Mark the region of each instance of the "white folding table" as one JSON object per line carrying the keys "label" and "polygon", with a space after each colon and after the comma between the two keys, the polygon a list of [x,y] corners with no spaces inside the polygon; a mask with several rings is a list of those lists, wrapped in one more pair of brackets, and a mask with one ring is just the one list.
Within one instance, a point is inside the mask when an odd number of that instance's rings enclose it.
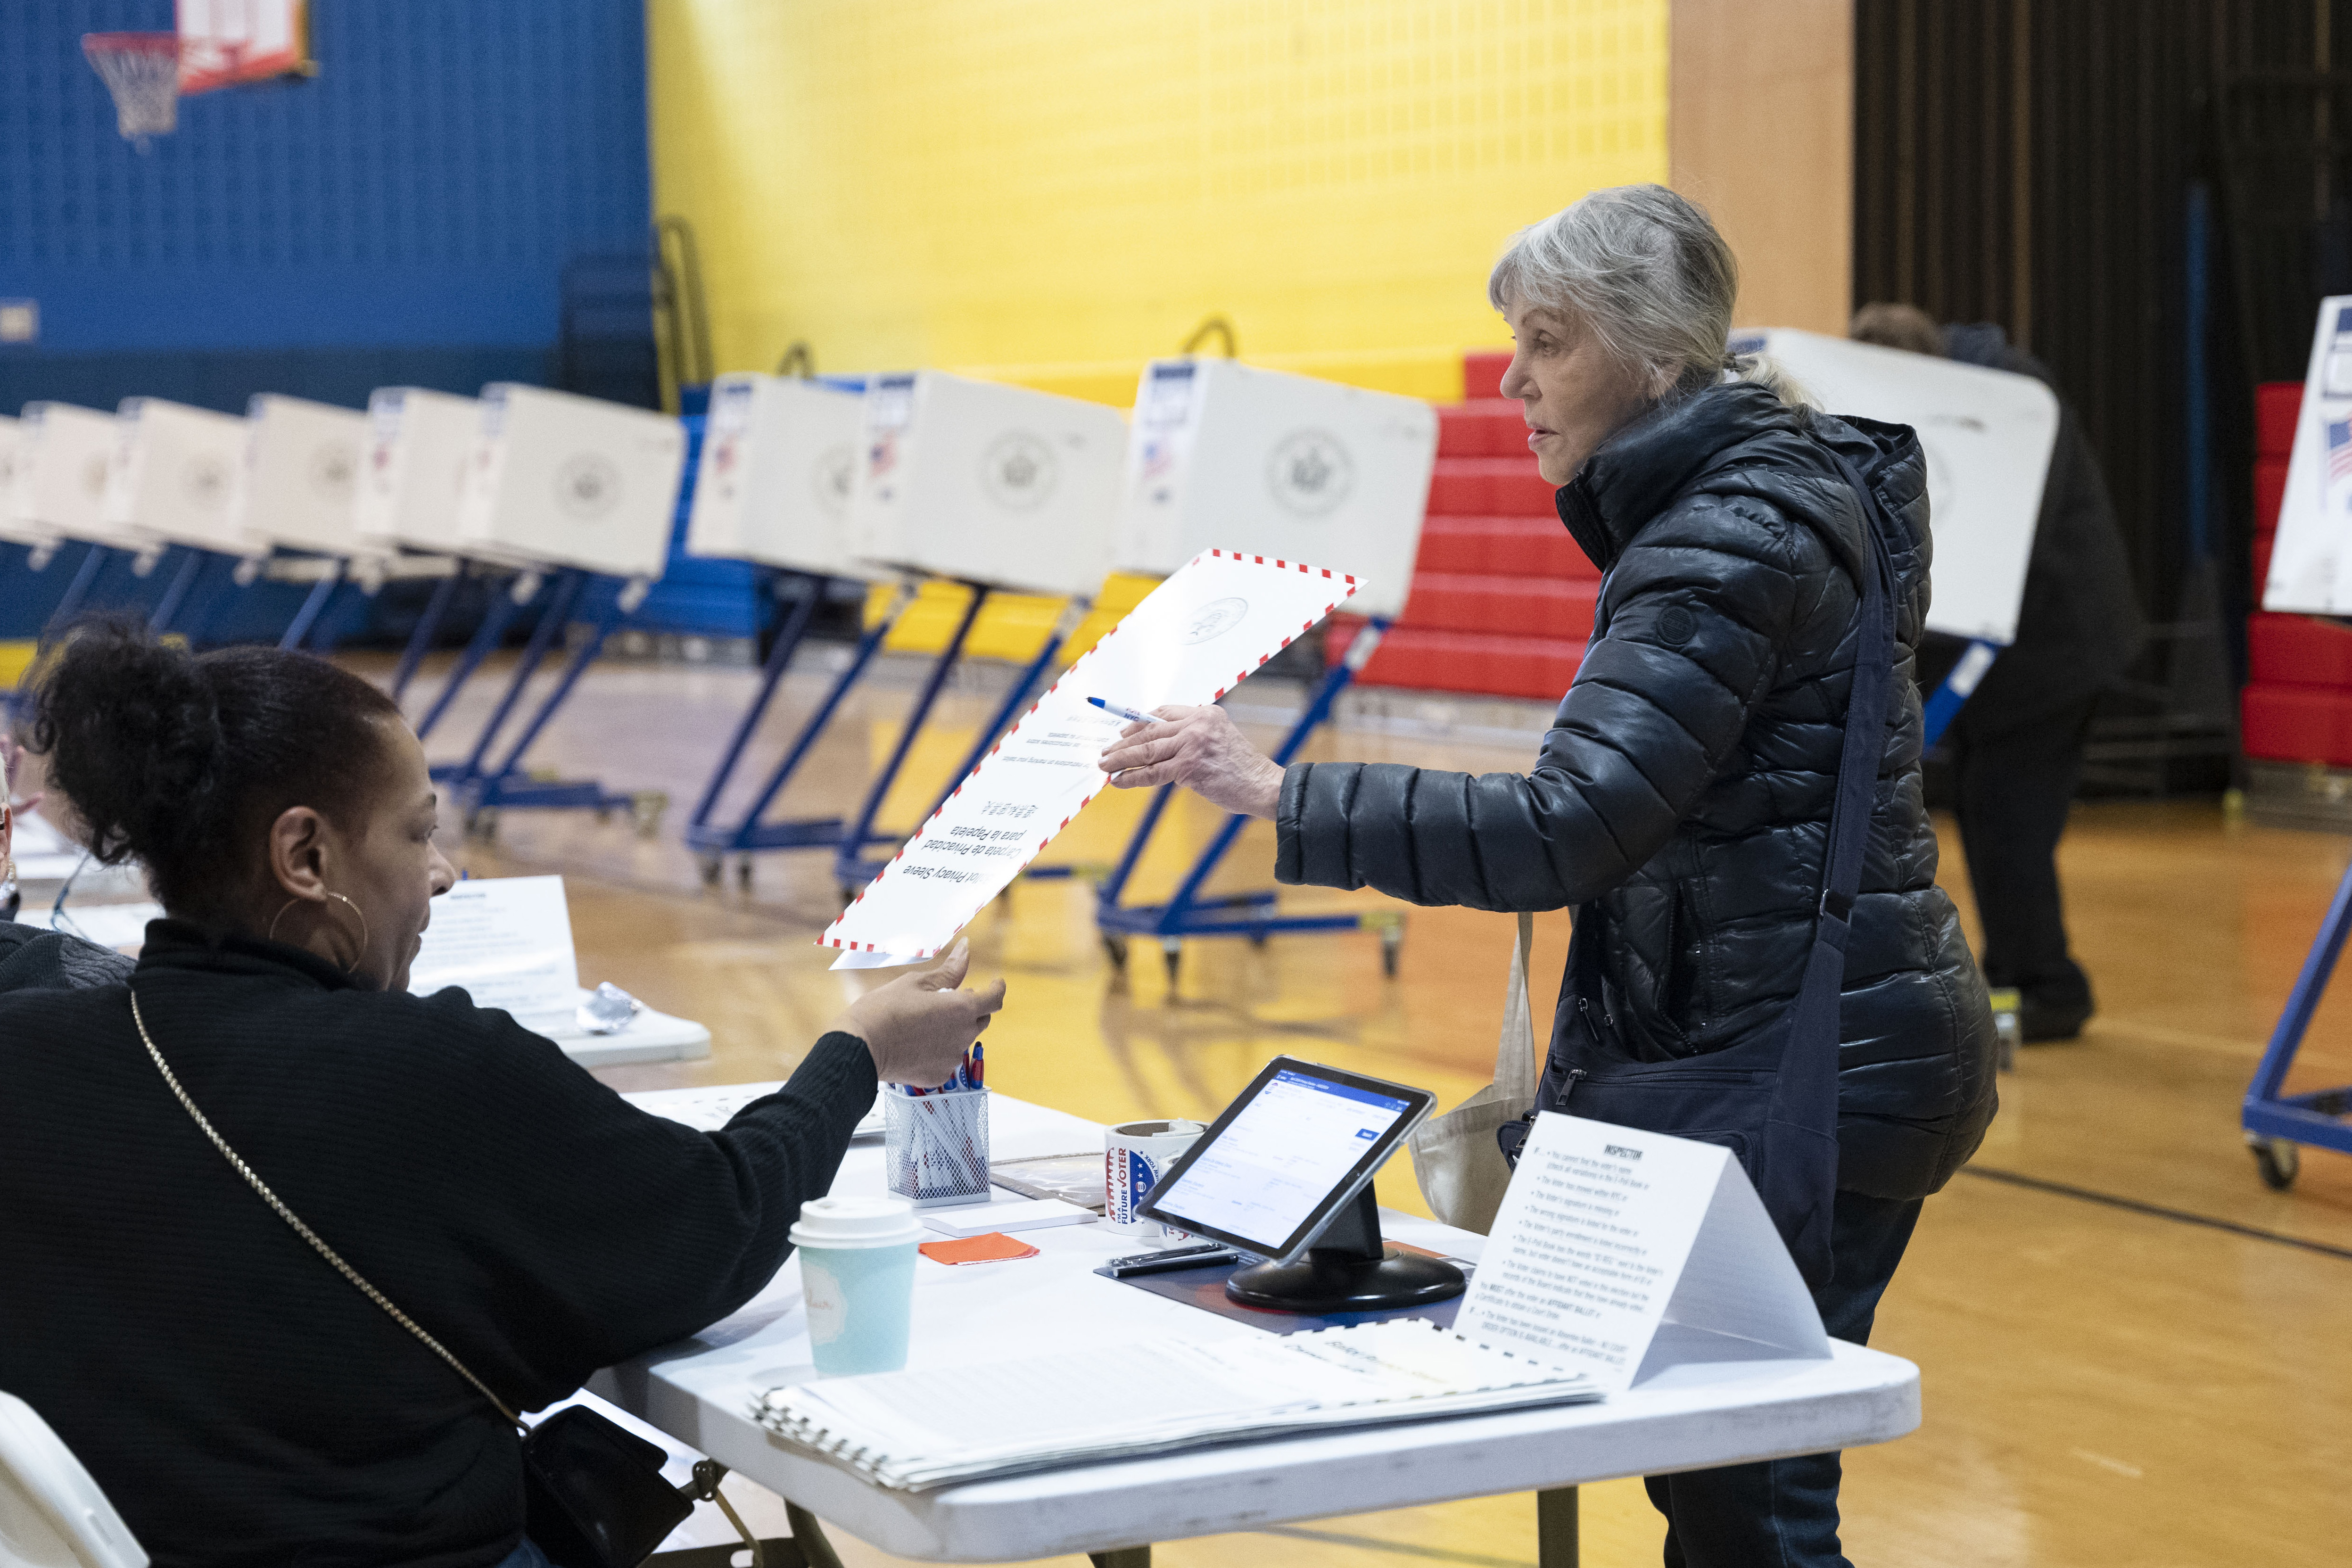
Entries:
{"label": "white folding table", "polygon": [[[1828,1360],[1677,1363],[1601,1404],[1543,1408],[1241,1444],[1136,1460],[1082,1466],[917,1493],[888,1490],[770,1434],[747,1414],[755,1392],[813,1376],[797,1267],[790,1263],[741,1310],[688,1340],[598,1373],[590,1390],[791,1501],[798,1529],[812,1513],[887,1552],[929,1561],[995,1562],[1087,1552],[1100,1568],[1145,1568],[1152,1542],[1260,1529],[1268,1525],[1524,1490],[1537,1490],[1542,1568],[1566,1568],[1576,1562],[1575,1487],[1583,1483],[1885,1442],[1919,1425],[1918,1369],[1902,1359],[1836,1342]],[[1155,1336],[1230,1334],[1236,1323],[1090,1272],[1109,1258],[1140,1249],[1134,1240],[1088,1226],[1023,1233],[1038,1258],[956,1268],[919,1259],[910,1369],[1024,1356]],[[999,1160],[1100,1149],[1100,1125],[998,1095],[992,1100],[992,1158]],[[1381,1223],[1391,1237],[1475,1260],[1486,1238],[1385,1209]],[[845,1194],[882,1191],[882,1149],[853,1145],[833,1190]]]}

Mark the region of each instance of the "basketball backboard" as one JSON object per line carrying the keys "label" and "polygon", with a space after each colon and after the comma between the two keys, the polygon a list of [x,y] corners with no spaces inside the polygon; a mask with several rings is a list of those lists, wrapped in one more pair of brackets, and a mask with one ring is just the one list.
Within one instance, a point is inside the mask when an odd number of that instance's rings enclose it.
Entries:
{"label": "basketball backboard", "polygon": [[228,87],[316,74],[317,68],[310,54],[307,0],[176,0],[177,30],[180,37],[179,93],[183,98]]}

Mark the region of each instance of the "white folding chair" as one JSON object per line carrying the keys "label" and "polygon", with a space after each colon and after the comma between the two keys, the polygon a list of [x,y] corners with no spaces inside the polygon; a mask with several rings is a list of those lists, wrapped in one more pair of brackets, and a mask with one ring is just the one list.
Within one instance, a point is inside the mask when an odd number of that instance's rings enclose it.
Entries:
{"label": "white folding chair", "polygon": [[0,1568],[146,1568],[149,1559],[92,1478],[40,1415],[20,1398],[0,1392]]}

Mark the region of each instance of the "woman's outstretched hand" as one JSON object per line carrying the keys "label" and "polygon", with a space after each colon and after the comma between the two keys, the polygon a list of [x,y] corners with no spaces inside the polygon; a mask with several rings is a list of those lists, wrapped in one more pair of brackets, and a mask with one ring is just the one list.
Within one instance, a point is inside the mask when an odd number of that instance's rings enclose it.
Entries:
{"label": "woman's outstretched hand", "polygon": [[964,1055],[1003,1003],[1006,986],[1002,977],[991,986],[975,990],[959,989],[969,964],[968,944],[960,941],[937,964],[927,970],[900,976],[862,995],[844,1011],[831,1027],[863,1038],[873,1058],[879,1080],[929,1087],[943,1084],[952,1078]]}
{"label": "woman's outstretched hand", "polygon": [[1200,707],[1171,705],[1154,710],[1159,722],[1129,724],[1099,761],[1117,788],[1137,788],[1172,784],[1183,786],[1227,811],[1272,819],[1277,813],[1285,770],[1259,752],[1242,734],[1223,708],[1213,704]]}

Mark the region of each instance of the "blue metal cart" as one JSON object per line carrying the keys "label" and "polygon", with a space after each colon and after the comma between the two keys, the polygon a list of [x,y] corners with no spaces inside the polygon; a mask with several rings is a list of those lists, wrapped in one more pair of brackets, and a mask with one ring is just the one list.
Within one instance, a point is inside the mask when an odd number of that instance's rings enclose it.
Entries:
{"label": "blue metal cart", "polygon": [[2290,1187],[2299,1171],[2299,1146],[2306,1144],[2352,1154],[2352,1086],[2284,1094],[2284,1085],[2352,926],[2352,868],[2347,868],[2248,1089],[2242,1110],[2242,1125],[2263,1182],[2275,1191]]}
{"label": "blue metal cart", "polygon": [[794,578],[798,588],[763,668],[761,681],[697,805],[684,837],[696,852],[705,885],[716,886],[722,878],[726,855],[737,855],[739,885],[749,889],[758,852],[838,847],[845,825],[838,816],[767,822],[762,819],[831,721],[850,689],[865,673],[890,629],[913,598],[912,585],[903,585],[885,614],[863,634],[847,666],[840,672],[762,785],[740,821],[730,826],[711,822],[719,798],[764,715],[826,590],[826,580],[810,574],[782,574],[777,587]]}

